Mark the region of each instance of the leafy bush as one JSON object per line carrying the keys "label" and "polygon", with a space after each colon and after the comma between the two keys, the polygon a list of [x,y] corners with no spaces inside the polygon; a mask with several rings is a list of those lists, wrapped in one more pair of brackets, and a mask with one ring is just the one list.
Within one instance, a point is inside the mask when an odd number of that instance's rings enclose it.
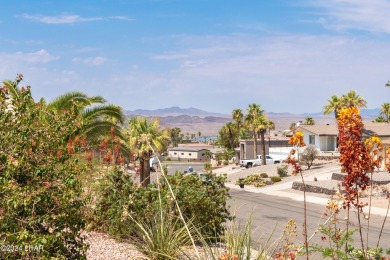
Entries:
{"label": "leafy bush", "polygon": [[278,176],[282,178],[283,177],[287,177],[288,175],[288,165],[281,165],[283,166],[278,166],[277,168],[277,172]]}
{"label": "leafy bush", "polygon": [[[135,186],[131,178],[116,170],[112,172],[102,184],[102,194],[96,204],[95,214],[98,217],[94,220],[95,224],[95,228],[99,228],[109,232],[113,235],[119,235],[123,236],[130,235],[134,232],[135,224],[132,218],[136,221],[150,223],[160,211],[162,206],[165,211],[170,214],[177,215],[177,209],[174,202],[165,179],[160,179],[160,190],[161,204],[160,204],[157,184],[155,183],[145,188],[139,188]],[[208,180],[203,182],[197,175],[185,175],[178,173],[174,175],[166,176],[174,192],[182,212],[186,219],[191,219],[194,225],[200,228],[203,235],[208,236],[213,236],[222,234],[224,229],[223,225],[230,217],[227,202],[229,197],[228,190],[224,184],[227,176],[215,176],[212,174],[208,174],[204,177]]]}
{"label": "leafy bush", "polygon": [[77,259],[84,258],[87,247],[81,234],[84,224],[80,210],[85,205],[80,198],[82,190],[81,184],[78,178],[83,169],[74,153],[77,149],[72,143],[70,137],[83,126],[72,111],[61,111],[61,113],[52,113],[46,110],[43,102],[35,103],[31,95],[30,87],[19,89],[18,84],[21,80],[21,76],[14,82],[6,82],[0,93],[0,231],[0,246],[13,245],[23,248],[30,246],[38,250],[19,250],[11,252],[1,251],[2,259],[37,259],[46,258]]}
{"label": "leafy bush", "polygon": [[282,179],[278,176],[271,176],[271,181],[275,183],[276,182],[280,182],[281,180]]}
{"label": "leafy bush", "polygon": [[309,170],[313,164],[313,163],[315,159],[318,155],[319,152],[318,151],[314,145],[310,145],[305,148],[301,155],[301,159],[306,165]]}
{"label": "leafy bush", "polygon": [[263,178],[268,178],[269,177],[267,173],[262,173],[259,175]]}

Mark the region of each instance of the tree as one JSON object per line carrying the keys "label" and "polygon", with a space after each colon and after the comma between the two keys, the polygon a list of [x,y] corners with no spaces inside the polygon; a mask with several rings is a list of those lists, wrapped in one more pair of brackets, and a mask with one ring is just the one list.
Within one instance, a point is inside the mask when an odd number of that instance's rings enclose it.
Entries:
{"label": "tree", "polygon": [[265,115],[263,115],[259,117],[258,116],[255,122],[255,126],[256,130],[260,136],[261,140],[261,144],[262,150],[261,148],[262,161],[262,165],[266,165],[266,161],[265,144],[265,134],[267,131],[268,130],[275,129],[275,127],[274,123],[270,120],[269,121]]}
{"label": "tree", "polygon": [[341,99],[342,99],[342,106],[345,107],[349,107],[354,106],[358,108],[366,107],[367,102],[361,97],[358,95],[356,95],[356,93],[353,89],[346,94],[343,95]]}
{"label": "tree", "polygon": [[390,79],[386,84],[385,86],[388,87],[390,87]]}
{"label": "tree", "polygon": [[253,103],[248,106],[247,110],[247,114],[244,119],[244,122],[247,128],[249,129],[253,136],[254,142],[254,155],[256,158],[257,154],[257,135],[258,131],[257,126],[257,121],[259,117],[263,115],[264,111],[265,110],[261,110],[261,106],[258,104]]}
{"label": "tree", "polygon": [[300,158],[306,165],[308,170],[309,169],[310,169],[313,164],[313,163],[315,159],[318,154],[318,151],[314,145],[310,145],[305,148],[305,149],[302,153]]}
{"label": "tree", "polygon": [[315,122],[313,118],[311,117],[307,117],[305,120],[304,125],[315,125]]}
{"label": "tree", "polygon": [[169,141],[169,134],[167,130],[159,130],[159,122],[156,118],[150,121],[146,118],[134,117],[129,120],[127,128],[128,139],[131,149],[135,149],[136,153],[138,156],[140,163],[140,182],[144,188],[150,183],[150,167],[149,163],[153,150],[157,152],[163,151],[167,145]]}
{"label": "tree", "polygon": [[177,147],[180,142],[181,144],[183,137],[183,135],[181,133],[181,129],[177,127],[174,128],[170,130],[170,135],[171,143],[173,147]]}
{"label": "tree", "polygon": [[297,124],[294,122],[292,122],[289,127],[289,128],[291,131],[295,131],[296,127],[297,129]]}
{"label": "tree", "polygon": [[328,104],[323,107],[324,111],[324,114],[327,115],[331,113],[332,112],[334,112],[336,118],[338,117],[338,113],[339,109],[343,106],[342,103],[342,99],[335,95],[332,95],[331,99],[328,100]]}
{"label": "tree", "polygon": [[338,113],[341,108],[354,106],[358,108],[366,107],[366,102],[363,98],[358,95],[356,95],[356,93],[353,89],[346,94],[342,95],[339,99],[339,97],[335,95],[332,96],[330,100],[328,100],[328,104],[323,107],[325,111],[324,112],[325,115],[330,113],[333,112],[335,113],[335,117],[337,120],[338,116]]}
{"label": "tree", "polygon": [[237,128],[236,127],[233,123],[229,122],[219,130],[218,135],[218,142],[224,147],[231,150],[238,146],[239,139],[238,134]]}
{"label": "tree", "polygon": [[[56,114],[47,113],[44,102],[35,102],[32,96],[30,87],[18,89],[18,85],[22,78],[19,74],[17,80],[4,85],[0,91],[0,228],[1,232],[0,247],[5,250],[0,251],[1,259],[85,259],[87,246],[84,242],[82,231],[86,225],[82,215],[82,210],[85,206],[82,196],[83,192],[80,177],[84,172],[83,166],[80,162],[78,152],[83,148],[65,141],[66,137],[83,128],[83,121],[77,116],[73,107],[64,113]],[[26,249],[29,244],[32,250]]]}
{"label": "tree", "polygon": [[[124,141],[125,141],[121,131],[121,126],[124,122],[124,115],[121,107],[113,105],[105,105],[103,104],[107,101],[101,96],[95,96],[89,97],[85,94],[80,92],[69,92],[59,96],[47,104],[47,110],[51,113],[62,113],[69,110],[71,107],[74,108],[75,114],[81,117],[85,124],[83,128],[80,132],[75,134],[81,135],[85,135],[91,144],[96,144],[106,136],[110,135],[110,132],[114,131],[114,134],[119,137]],[[96,105],[97,104],[102,104],[104,105]]]}
{"label": "tree", "polygon": [[381,107],[380,114],[384,116],[385,120],[385,122],[389,123],[390,121],[390,103],[383,103]]}
{"label": "tree", "polygon": [[237,127],[239,134],[240,132],[240,130],[242,126],[244,117],[243,113],[241,109],[234,109],[232,112],[232,118],[234,122]]}

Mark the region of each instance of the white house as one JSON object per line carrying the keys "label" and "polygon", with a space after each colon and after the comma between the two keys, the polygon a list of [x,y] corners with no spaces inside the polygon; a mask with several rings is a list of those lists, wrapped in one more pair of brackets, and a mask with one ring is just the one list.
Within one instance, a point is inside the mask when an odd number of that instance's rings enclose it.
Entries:
{"label": "white house", "polygon": [[326,124],[328,125],[301,125],[297,127],[297,131],[303,132],[304,136],[304,143],[307,145],[313,145],[320,151],[337,151],[337,142],[338,130],[336,125]]}
{"label": "white house", "polygon": [[[320,151],[337,151],[338,143],[337,145],[338,138],[337,140],[338,132],[337,125],[332,125],[329,124],[325,125],[301,125],[296,129],[304,134],[304,141],[306,145],[313,145]],[[375,134],[381,139],[384,145],[384,148],[389,147],[390,143],[390,123],[379,123],[365,122],[364,125],[363,134],[363,138],[368,137]]]}
{"label": "white house", "polygon": [[210,152],[210,150],[204,148],[184,147],[176,147],[172,148],[168,148],[168,156],[173,159],[182,161],[195,162],[210,162],[210,158],[206,156],[208,154],[205,152]]}

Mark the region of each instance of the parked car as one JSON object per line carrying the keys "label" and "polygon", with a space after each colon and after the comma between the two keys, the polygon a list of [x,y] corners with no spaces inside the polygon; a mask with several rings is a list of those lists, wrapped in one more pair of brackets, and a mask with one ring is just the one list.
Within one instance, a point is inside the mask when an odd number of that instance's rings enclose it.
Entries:
{"label": "parked car", "polygon": [[[257,157],[256,159],[252,159],[240,160],[240,166],[243,167],[250,168],[259,165],[263,164],[262,163],[262,159],[261,155],[257,155]],[[266,155],[266,163],[269,164],[274,164],[282,162],[279,160],[281,159],[272,159],[274,158],[269,155]]]}

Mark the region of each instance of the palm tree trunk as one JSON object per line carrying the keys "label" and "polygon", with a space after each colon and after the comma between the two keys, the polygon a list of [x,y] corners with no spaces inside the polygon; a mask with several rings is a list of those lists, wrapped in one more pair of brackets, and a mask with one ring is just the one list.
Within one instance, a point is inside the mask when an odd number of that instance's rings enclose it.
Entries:
{"label": "palm tree trunk", "polygon": [[254,145],[254,158],[257,158],[257,134],[255,130],[253,131]]}
{"label": "palm tree trunk", "polygon": [[142,187],[148,187],[146,186],[150,184],[150,155],[148,154],[144,154],[143,157],[144,161],[143,168],[144,179],[142,183]]}
{"label": "palm tree trunk", "polygon": [[265,135],[264,137],[265,131],[261,131],[260,135],[261,139],[262,151],[261,150],[262,160],[262,165],[266,165],[266,159],[265,144]]}

